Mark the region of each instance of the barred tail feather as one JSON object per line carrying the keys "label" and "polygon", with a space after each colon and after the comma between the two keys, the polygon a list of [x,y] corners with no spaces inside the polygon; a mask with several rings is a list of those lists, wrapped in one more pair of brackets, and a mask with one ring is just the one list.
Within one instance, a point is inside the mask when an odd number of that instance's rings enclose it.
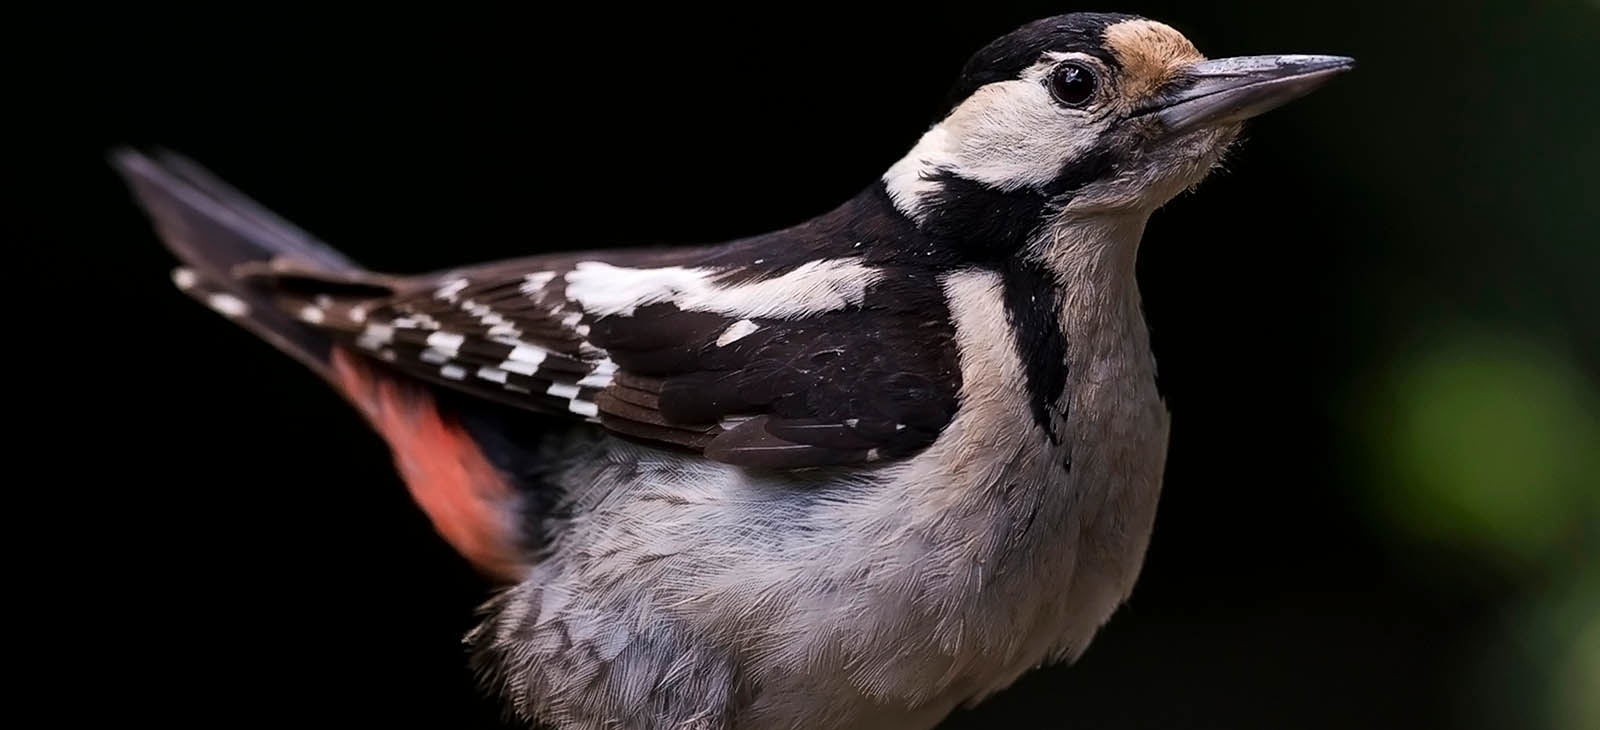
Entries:
{"label": "barred tail feather", "polygon": [[373,273],[275,215],[188,160],[167,152],[149,155],[126,149],[113,152],[111,162],[126,180],[165,245],[182,262],[171,277],[178,289],[308,366],[359,409],[392,450],[397,467],[414,498],[447,542],[489,577],[512,582],[520,578],[526,565],[520,529],[520,502],[511,482],[493,463],[452,409],[442,409],[426,379],[383,371],[366,356],[394,355],[392,348],[362,354],[343,348],[359,334],[364,316],[353,313],[365,303],[388,296],[403,279]]}
{"label": "barred tail feather", "polygon": [[311,368],[331,383],[335,380],[329,365],[331,341],[328,335],[293,319],[276,302],[277,290],[241,274],[253,267],[263,267],[278,262],[291,262],[298,270],[336,280],[360,280],[364,273],[356,263],[254,202],[193,162],[168,151],[149,155],[126,148],[113,151],[109,160],[126,181],[164,244],[183,264],[172,276],[177,287]]}

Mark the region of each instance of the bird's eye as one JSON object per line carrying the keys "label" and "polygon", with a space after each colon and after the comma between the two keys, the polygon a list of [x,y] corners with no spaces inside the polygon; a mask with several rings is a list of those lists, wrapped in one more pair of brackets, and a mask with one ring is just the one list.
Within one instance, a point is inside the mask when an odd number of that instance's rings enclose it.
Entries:
{"label": "bird's eye", "polygon": [[1094,95],[1097,84],[1095,77],[1091,70],[1079,63],[1065,63],[1058,66],[1053,70],[1049,79],[1050,90],[1055,99],[1064,106],[1079,107],[1089,101]]}

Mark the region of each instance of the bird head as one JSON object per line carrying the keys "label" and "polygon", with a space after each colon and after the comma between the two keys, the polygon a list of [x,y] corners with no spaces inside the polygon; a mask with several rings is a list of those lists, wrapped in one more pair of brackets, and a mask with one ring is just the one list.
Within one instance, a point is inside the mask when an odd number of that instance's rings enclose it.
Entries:
{"label": "bird head", "polygon": [[896,206],[913,218],[935,227],[954,225],[978,210],[1011,217],[1059,216],[1063,212],[1131,211],[1147,213],[1202,180],[1237,136],[1243,121],[1303,95],[1353,65],[1348,57],[1301,55],[1255,56],[1207,60],[1181,33],[1161,23],[1131,15],[1076,13],[1037,20],[989,43],[968,60],[953,90],[950,110],[883,179]]}

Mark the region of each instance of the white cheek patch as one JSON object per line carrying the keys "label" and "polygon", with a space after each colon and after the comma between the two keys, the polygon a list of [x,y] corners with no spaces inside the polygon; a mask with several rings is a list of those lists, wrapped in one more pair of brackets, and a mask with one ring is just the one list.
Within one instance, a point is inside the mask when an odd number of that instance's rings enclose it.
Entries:
{"label": "white cheek patch", "polygon": [[915,219],[920,219],[922,200],[938,189],[938,184],[928,178],[938,169],[948,169],[954,164],[950,135],[942,123],[928,130],[910,152],[890,167],[882,178],[893,203],[900,210]]}
{"label": "white cheek patch", "polygon": [[1025,78],[986,84],[958,106],[942,121],[927,131],[909,153],[892,165],[881,179],[898,210],[919,221],[928,198],[940,188],[930,177],[941,171],[1006,191],[1047,184],[1057,178],[1070,161],[1088,153],[1106,124],[1087,114],[1063,108],[1055,102],[1043,81],[1053,63],[1041,63],[1025,73]]}
{"label": "white cheek patch", "polygon": [[799,317],[861,305],[867,288],[881,279],[882,271],[845,259],[826,259],[806,263],[782,275],[757,281],[728,285],[715,283],[715,269],[674,267],[639,269],[619,267],[601,262],[581,262],[565,276],[567,297],[580,305],[586,313],[596,316],[616,315],[631,316],[638,307],[666,301],[685,311],[709,312],[744,318]]}
{"label": "white cheek patch", "polygon": [[1086,115],[1062,109],[1053,99],[1043,84],[1029,79],[995,83],[985,87],[955,110],[945,122],[959,141],[956,149],[955,170],[964,177],[1005,190],[1044,185],[1055,179],[1068,162],[1086,152],[1098,136],[1098,125]]}

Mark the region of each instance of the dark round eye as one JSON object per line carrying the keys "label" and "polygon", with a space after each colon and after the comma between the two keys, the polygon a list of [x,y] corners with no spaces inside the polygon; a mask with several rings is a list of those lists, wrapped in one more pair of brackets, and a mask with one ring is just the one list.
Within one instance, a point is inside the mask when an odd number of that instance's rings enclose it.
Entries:
{"label": "dark round eye", "polygon": [[1082,64],[1068,62],[1055,67],[1049,79],[1050,90],[1055,99],[1064,106],[1075,107],[1083,105],[1093,97],[1097,83],[1092,71]]}

